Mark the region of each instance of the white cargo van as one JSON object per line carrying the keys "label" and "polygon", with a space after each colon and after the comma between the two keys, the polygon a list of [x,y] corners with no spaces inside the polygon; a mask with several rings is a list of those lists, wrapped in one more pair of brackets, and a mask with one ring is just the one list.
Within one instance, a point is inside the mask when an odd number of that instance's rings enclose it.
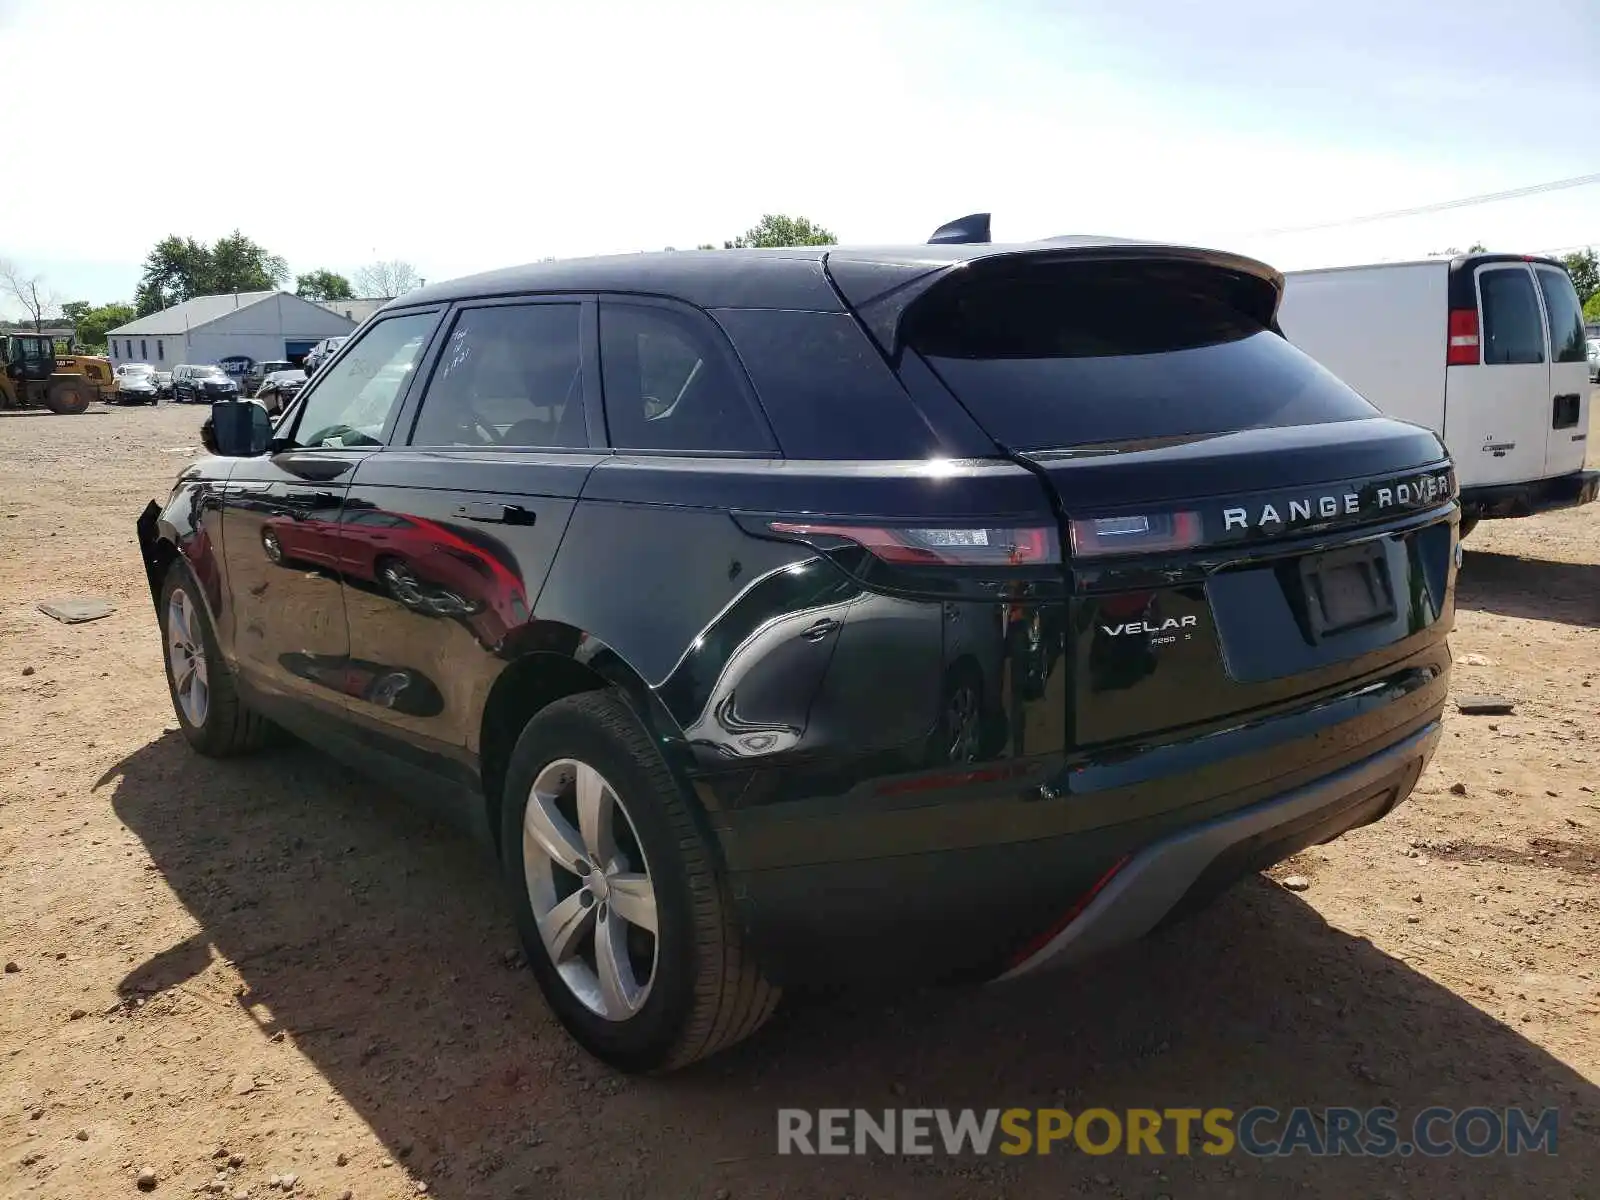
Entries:
{"label": "white cargo van", "polygon": [[1582,312],[1569,276],[1555,259],[1481,253],[1442,259],[1288,273],[1278,321],[1285,335],[1386,413],[1432,428],[1443,437],[1455,461],[1463,505],[1463,535],[1481,518],[1516,516],[1592,502],[1600,490],[1600,472],[1585,471],[1590,389]]}

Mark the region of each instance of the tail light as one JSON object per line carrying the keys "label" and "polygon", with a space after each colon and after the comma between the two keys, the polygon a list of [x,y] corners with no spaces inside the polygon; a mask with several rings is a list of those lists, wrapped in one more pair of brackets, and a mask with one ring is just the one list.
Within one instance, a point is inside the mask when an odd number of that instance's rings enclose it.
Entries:
{"label": "tail light", "polygon": [[887,563],[906,566],[1020,566],[1060,562],[1060,546],[1055,528],[1047,526],[1003,527],[894,527],[847,523],[773,520],[766,524],[771,532],[804,541],[821,549],[837,548],[842,544],[860,546]]}
{"label": "tail light", "polygon": [[1447,365],[1477,365],[1480,360],[1478,317],[1476,309],[1454,309],[1449,312]]}
{"label": "tail light", "polygon": [[1171,513],[1078,519],[1069,522],[1073,557],[1084,558],[1181,550],[1198,546],[1203,540],[1203,528],[1200,514],[1191,510]]}

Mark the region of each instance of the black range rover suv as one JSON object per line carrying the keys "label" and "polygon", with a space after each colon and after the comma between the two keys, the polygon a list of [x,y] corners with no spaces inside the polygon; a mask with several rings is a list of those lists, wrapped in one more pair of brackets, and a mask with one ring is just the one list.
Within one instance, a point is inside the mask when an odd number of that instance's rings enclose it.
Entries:
{"label": "black range rover suv", "polygon": [[214,406],[210,448],[138,522],[179,723],[198,752],[222,756],[260,747],[280,726],[404,788],[446,802],[495,846],[534,973],[559,1019],[589,1051],[627,1070],[671,1069],[754,1032],[788,981],[1015,976],[1141,935],[1281,857],[1381,817],[1408,795],[1434,748],[1446,693],[1458,516],[1452,467],[1432,432],[1384,417],[1278,334],[1279,274],[1232,254],[1067,238],[1053,243],[672,253],[538,264],[429,287],[390,303],[319,372],[275,426],[249,402]]}

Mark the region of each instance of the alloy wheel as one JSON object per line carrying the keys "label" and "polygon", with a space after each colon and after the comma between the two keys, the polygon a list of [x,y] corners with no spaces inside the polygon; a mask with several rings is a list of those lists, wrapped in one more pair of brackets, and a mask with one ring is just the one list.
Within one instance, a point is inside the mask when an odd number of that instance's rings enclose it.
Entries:
{"label": "alloy wheel", "polygon": [[979,701],[975,691],[970,684],[961,684],[951,696],[948,702],[946,718],[950,742],[948,750],[949,761],[956,763],[973,761],[977,758],[979,738]]}
{"label": "alloy wheel", "polygon": [[194,604],[182,587],[171,594],[167,617],[167,638],[173,693],[187,721],[196,729],[203,727],[208,714],[210,694],[204,648]]}
{"label": "alloy wheel", "polygon": [[421,607],[424,602],[420,586],[409,568],[403,564],[391,562],[384,565],[380,572],[392,595],[403,604],[411,608]]}
{"label": "alloy wheel", "polygon": [[524,873],[531,907],[544,948],[561,979],[585,1008],[608,1021],[624,1021],[641,1011],[651,991],[658,957],[658,921],[654,883],[633,823],[619,794],[593,766],[575,759],[558,759],[545,766],[536,777],[525,805],[522,827]]}

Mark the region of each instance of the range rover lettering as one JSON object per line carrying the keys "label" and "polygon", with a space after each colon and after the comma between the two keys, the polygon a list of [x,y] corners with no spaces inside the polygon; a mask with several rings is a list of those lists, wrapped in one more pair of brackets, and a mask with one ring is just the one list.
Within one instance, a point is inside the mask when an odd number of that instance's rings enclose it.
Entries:
{"label": "range rover lettering", "polygon": [[1453,469],[1436,434],[1382,414],[1286,341],[1275,324],[1283,277],[1258,261],[1208,250],[1092,239],[994,245],[968,221],[925,246],[651,254],[544,263],[422,288],[388,304],[272,420],[258,404],[216,403],[205,436],[209,449],[137,523],[179,725],[194,750],[217,757],[258,749],[286,730],[394,784],[447,802],[492,850],[539,986],[562,1023],[587,1050],[626,1070],[667,1071],[748,1036],[763,1023],[787,983],[1019,977],[1138,937],[1284,856],[1384,816],[1408,795],[1436,746],[1447,686],[1459,515]]}

